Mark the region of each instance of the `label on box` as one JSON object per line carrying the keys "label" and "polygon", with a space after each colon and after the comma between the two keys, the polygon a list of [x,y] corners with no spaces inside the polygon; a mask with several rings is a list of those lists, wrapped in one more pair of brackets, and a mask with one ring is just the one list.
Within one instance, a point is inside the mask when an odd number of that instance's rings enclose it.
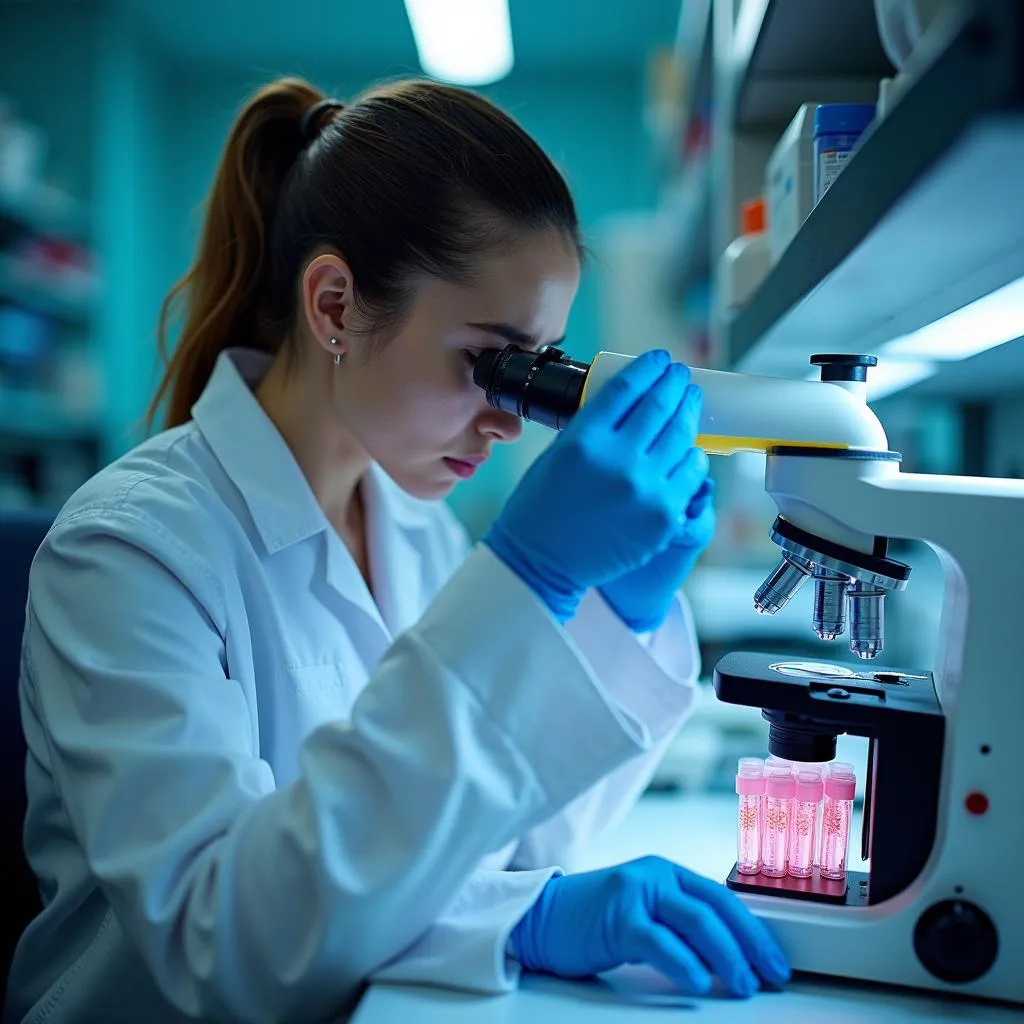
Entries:
{"label": "label on box", "polygon": [[818,160],[818,201],[822,197],[838,176],[851,154],[852,150],[820,150]]}

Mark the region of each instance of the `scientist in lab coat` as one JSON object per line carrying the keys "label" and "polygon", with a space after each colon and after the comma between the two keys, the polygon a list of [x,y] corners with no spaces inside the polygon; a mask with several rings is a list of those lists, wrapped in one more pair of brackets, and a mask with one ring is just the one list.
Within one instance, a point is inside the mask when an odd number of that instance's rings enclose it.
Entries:
{"label": "scientist in lab coat", "polygon": [[28,751],[26,849],[45,904],[16,949],[4,1019],[71,1024],[316,1021],[343,1018],[367,979],[440,984],[487,992],[508,991],[522,969],[579,977],[627,962],[647,962],[696,994],[719,980],[738,997],[787,978],[786,960],[767,931],[725,888],[656,857],[591,873],[562,874],[574,844],[623,817],[693,703],[698,649],[679,587],[711,535],[713,516],[706,455],[694,447],[701,394],[663,352],[643,355],[602,391],[529,469],[482,543],[472,551],[442,499],[500,443],[516,440],[520,421],[488,406],[472,381],[472,360],[486,347],[559,341],[579,279],[582,248],[572,198],[553,164],[514,122],[478,95],[431,82],[392,83],[345,107],[291,78],[262,88],[237,116],[215,178],[195,264],[170,298],[183,301],[183,327],[156,401],[169,427],[97,474],[61,510],[32,567],[20,691]]}

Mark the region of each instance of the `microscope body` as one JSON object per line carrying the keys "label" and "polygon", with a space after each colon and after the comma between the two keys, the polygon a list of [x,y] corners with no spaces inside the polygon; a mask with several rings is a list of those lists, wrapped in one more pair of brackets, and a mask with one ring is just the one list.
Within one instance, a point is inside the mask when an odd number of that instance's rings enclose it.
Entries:
{"label": "microscope body", "polygon": [[924,541],[938,553],[944,580],[938,644],[931,673],[867,670],[850,679],[811,672],[804,678],[779,675],[762,657],[737,672],[736,654],[724,657],[714,672],[720,699],[764,708],[766,716],[816,723],[820,728],[870,737],[863,852],[872,865],[867,879],[854,878],[844,902],[795,898],[791,894],[745,891],[743,898],[754,912],[770,922],[797,970],[934,989],[1024,1004],[1024,894],[1012,872],[1013,857],[1024,841],[1024,803],[1015,773],[1019,724],[1024,718],[1024,675],[1014,643],[1021,616],[1016,590],[1024,572],[1024,546],[1017,540],[1024,525],[1024,482],[902,473],[896,460],[845,457],[833,453],[778,454],[768,451],[765,486],[784,520],[824,540],[870,554],[887,538]]}
{"label": "microscope body", "polygon": [[[862,853],[871,868],[865,877],[848,873],[846,883],[780,880],[731,873],[727,881],[755,913],[769,922],[796,970],[942,991],[1024,1004],[1024,890],[1016,876],[1014,856],[1024,848],[1024,806],[1018,734],[1024,719],[1024,677],[1019,650],[1022,605],[1016,591],[1024,578],[1024,481],[905,474],[866,398],[867,370],[878,362],[873,356],[825,354],[810,359],[820,369],[821,381],[781,379],[693,368],[705,398],[697,443],[714,455],[752,449],[766,454],[765,488],[779,510],[771,535],[781,549],[781,560],[753,597],[756,610],[779,613],[800,586],[814,582],[813,630],[824,640],[845,636],[864,668],[860,673],[829,663],[783,663],[767,655],[728,653],[715,668],[714,683],[720,700],[763,709],[772,753],[791,760],[828,761],[834,754],[836,734],[848,732],[870,740]],[[480,355],[473,374],[491,405],[561,430],[584,402],[633,357],[603,352],[590,364],[572,361],[556,348],[532,353],[510,346]],[[912,568],[889,556],[890,539],[925,542],[937,553],[944,574],[939,635],[933,663],[928,671],[873,670],[884,647],[884,602],[907,586]]]}
{"label": "microscope body", "polygon": [[[869,739],[862,852],[871,870],[840,883],[820,877],[774,879],[731,872],[727,882],[757,915],[769,921],[796,970],[937,990],[1024,1004],[1024,892],[1013,875],[1013,856],[1024,847],[1024,792],[1016,774],[1019,724],[1024,721],[1024,672],[1016,646],[1022,607],[1016,593],[1024,574],[1024,481],[904,474],[879,421],[866,404],[866,373],[877,361],[868,355],[820,355],[821,381],[789,380],[699,369],[691,373],[705,394],[698,444],[714,455],[752,449],[766,454],[765,488],[780,513],[771,531],[783,557],[754,597],[755,608],[765,614],[780,613],[800,585],[814,585],[813,629],[823,640],[847,639],[863,670],[734,651],[715,667],[714,684],[719,700],[761,708],[770,725],[770,752],[790,760],[827,761],[834,756],[836,734],[848,733]],[[910,585],[911,567],[889,556],[889,542],[894,539],[924,542],[937,553],[944,574],[939,635],[930,670],[874,669],[885,643],[884,604]],[[621,367],[623,358],[603,352],[590,368],[582,399]]]}

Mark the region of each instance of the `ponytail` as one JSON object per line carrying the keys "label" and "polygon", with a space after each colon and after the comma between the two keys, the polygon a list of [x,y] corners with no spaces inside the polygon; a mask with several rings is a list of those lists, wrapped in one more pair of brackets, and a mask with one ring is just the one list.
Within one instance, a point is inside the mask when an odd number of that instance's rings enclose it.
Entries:
{"label": "ponytail", "polygon": [[[147,425],[151,429],[162,402],[167,399],[166,427],[178,426],[190,419],[191,409],[208,382],[219,354],[225,349],[239,345],[273,352],[281,340],[270,337],[264,326],[261,305],[262,284],[268,268],[268,245],[275,215],[286,177],[306,144],[302,134],[303,118],[324,95],[300,79],[281,79],[259,90],[238,116],[232,128],[210,194],[197,256],[191,268],[172,288],[161,305],[158,329],[159,350],[166,370],[148,411]],[[168,356],[168,329],[179,303],[185,306],[184,324],[173,355]]]}

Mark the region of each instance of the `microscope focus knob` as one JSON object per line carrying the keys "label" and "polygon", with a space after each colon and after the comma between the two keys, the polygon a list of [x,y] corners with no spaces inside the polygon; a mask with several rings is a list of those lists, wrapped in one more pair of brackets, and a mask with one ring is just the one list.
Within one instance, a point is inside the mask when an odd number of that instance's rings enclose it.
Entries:
{"label": "microscope focus knob", "polygon": [[965,984],[976,980],[984,975],[994,963],[998,952],[998,935],[995,925],[986,912],[976,905],[964,900],[947,900],[932,905],[920,917],[914,930],[914,946],[918,957],[925,968],[938,979],[953,984]]}
{"label": "microscope focus knob", "polygon": [[820,366],[820,379],[824,382],[864,382],[867,378],[867,369],[877,366],[878,358],[872,355],[858,354],[821,353],[810,356],[811,365]]}

